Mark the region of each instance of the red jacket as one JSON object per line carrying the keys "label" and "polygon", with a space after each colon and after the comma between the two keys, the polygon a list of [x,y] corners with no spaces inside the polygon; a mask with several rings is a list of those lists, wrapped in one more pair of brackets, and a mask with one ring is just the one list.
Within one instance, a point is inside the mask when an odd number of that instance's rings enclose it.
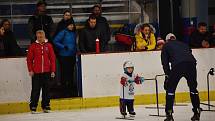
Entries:
{"label": "red jacket", "polygon": [[35,73],[54,72],[56,71],[56,60],[53,48],[51,44],[46,42],[47,43],[41,44],[37,42],[32,44],[31,44],[28,50],[27,59],[27,64],[29,72],[32,71]]}

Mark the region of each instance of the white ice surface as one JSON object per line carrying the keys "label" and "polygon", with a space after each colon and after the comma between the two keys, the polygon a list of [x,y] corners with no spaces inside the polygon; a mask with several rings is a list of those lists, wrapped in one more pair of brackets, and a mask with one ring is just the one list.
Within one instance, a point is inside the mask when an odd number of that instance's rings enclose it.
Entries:
{"label": "white ice surface", "polygon": [[[38,112],[38,114],[25,113],[17,114],[0,115],[0,121],[119,121],[123,119],[115,119],[115,118],[120,116],[119,109],[118,107],[109,107],[107,108],[103,108],[85,109],[75,110],[57,111],[53,111],[50,113],[44,113]],[[159,117],[149,116],[149,114],[157,114],[157,110],[153,109],[148,109],[144,108],[150,106],[148,105],[143,105],[145,106],[140,105],[136,105],[135,107],[135,111],[137,114],[135,118],[134,117],[135,121],[163,121],[165,117]],[[192,108],[190,103],[188,103],[188,106],[175,106],[174,109],[174,117],[175,121],[190,121],[190,119],[193,114],[191,108]],[[207,112],[203,111],[201,115],[201,121],[215,121],[215,112]],[[164,115],[164,109],[160,109],[160,115]],[[207,109],[207,107],[202,105],[201,106],[202,108]],[[215,110],[215,108],[214,107],[210,108]],[[156,105],[149,105],[154,107]],[[215,102],[211,103],[215,105]]]}

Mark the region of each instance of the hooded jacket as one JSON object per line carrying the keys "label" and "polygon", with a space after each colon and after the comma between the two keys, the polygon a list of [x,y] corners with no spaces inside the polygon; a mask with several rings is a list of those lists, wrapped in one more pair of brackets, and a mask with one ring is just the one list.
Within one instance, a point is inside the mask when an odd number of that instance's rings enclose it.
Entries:
{"label": "hooded jacket", "polygon": [[[66,28],[66,29],[63,30],[57,34],[53,41],[54,44],[58,50],[60,56],[74,56],[76,53],[77,48],[76,47],[76,35],[74,31],[71,31]],[[65,46],[68,47],[68,50],[65,49]]]}
{"label": "hooded jacket", "polygon": [[151,50],[155,49],[156,44],[156,40],[154,34],[152,33],[151,32],[149,36],[146,40],[145,38],[141,32],[139,32],[139,33],[135,35],[136,41],[136,50],[143,50],[144,47],[148,48],[145,50]]}
{"label": "hooded jacket", "polygon": [[51,44],[47,42],[49,40],[45,40],[45,42],[44,44],[40,44],[36,39],[36,42],[31,44],[28,50],[27,57],[27,62],[28,70],[29,72],[33,71],[35,73],[53,72],[55,72],[56,71],[55,58],[56,60],[55,56],[54,51]]}

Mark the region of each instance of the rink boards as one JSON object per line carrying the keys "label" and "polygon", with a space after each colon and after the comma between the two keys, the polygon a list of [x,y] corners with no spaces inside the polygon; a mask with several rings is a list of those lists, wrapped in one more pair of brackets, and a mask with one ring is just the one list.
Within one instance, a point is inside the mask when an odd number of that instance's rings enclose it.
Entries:
{"label": "rink boards", "polygon": [[[162,68],[160,60],[160,51],[149,51],[147,52],[140,52],[118,53],[94,54],[89,54],[81,55],[82,85],[83,98],[59,99],[55,100],[51,100],[51,107],[55,110],[68,109],[97,107],[112,106],[118,106],[119,85],[119,81],[120,77],[123,71],[122,65],[125,60],[129,60],[133,62],[135,66],[135,72],[142,76],[146,78],[154,78],[155,75],[159,74],[163,74]],[[31,87],[31,80],[28,75],[26,63],[26,58],[7,58],[3,59],[0,59],[0,103],[0,114],[9,113],[25,112],[29,111],[28,106],[29,99]],[[207,93],[206,76],[208,72],[211,67],[215,67],[215,51],[214,47],[209,49],[194,49],[193,52],[198,62],[197,66],[198,72],[198,88],[200,92],[201,100],[207,100]],[[151,81],[145,81],[143,85],[136,85],[136,97],[135,104],[150,104],[155,103],[155,83],[152,79]],[[179,84],[177,89],[176,100],[178,102],[184,102],[189,101],[189,97],[188,88],[185,80],[183,78]],[[159,103],[164,103],[164,98],[165,96],[163,88],[163,83],[164,77],[158,77],[159,99]],[[211,95],[215,95],[215,80],[214,76],[210,76],[211,83],[210,87],[211,91]],[[215,100],[215,96],[211,96],[211,100]]]}

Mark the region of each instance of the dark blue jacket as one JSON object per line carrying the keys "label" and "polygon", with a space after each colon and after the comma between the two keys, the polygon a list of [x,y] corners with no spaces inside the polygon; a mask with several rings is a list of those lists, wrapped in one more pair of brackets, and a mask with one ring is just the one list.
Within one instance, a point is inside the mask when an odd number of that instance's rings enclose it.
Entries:
{"label": "dark blue jacket", "polygon": [[192,54],[192,51],[188,45],[180,41],[176,40],[171,40],[165,44],[162,49],[161,56],[161,60],[163,67],[163,69],[166,75],[169,75],[170,71],[170,67],[169,63],[171,63],[171,69],[173,68],[180,63],[185,62],[191,62],[196,63],[196,60]]}
{"label": "dark blue jacket", "polygon": [[[55,45],[57,49],[60,56],[73,56],[75,55],[77,50],[76,45],[76,36],[75,32],[71,31],[66,28],[66,29],[63,30],[58,33],[54,39],[53,42]],[[67,45],[68,50],[65,48]]]}

